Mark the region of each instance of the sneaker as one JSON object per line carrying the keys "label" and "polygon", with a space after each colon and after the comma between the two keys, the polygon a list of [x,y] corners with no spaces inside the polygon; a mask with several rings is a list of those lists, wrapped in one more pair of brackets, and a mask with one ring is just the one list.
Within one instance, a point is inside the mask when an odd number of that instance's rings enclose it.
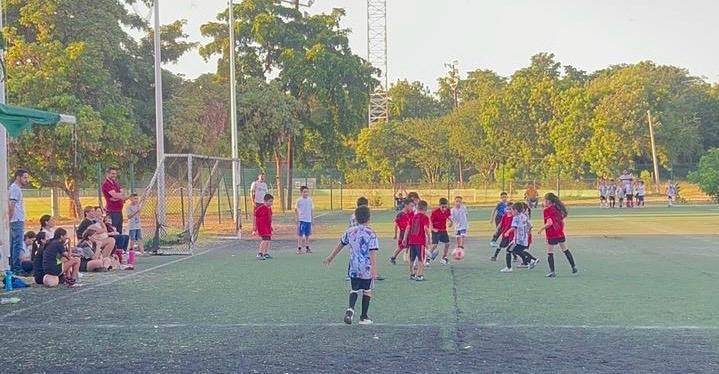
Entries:
{"label": "sneaker", "polygon": [[572,267],[572,273],[575,274],[579,271],[578,270],[576,267]]}
{"label": "sneaker", "polygon": [[528,267],[529,269],[533,269],[539,262],[539,260],[538,259],[535,259],[531,260]]}
{"label": "sneaker", "polygon": [[269,254],[265,254],[264,257],[265,260],[273,259],[273,257],[268,253]]}
{"label": "sneaker", "polygon": [[449,261],[447,257],[443,257],[442,260],[442,264],[447,265],[448,265]]}
{"label": "sneaker", "polygon": [[489,242],[490,247],[497,247],[497,242],[493,240]]}
{"label": "sneaker", "polygon": [[556,273],[555,272],[551,272],[547,274],[546,277],[550,278],[554,278],[556,277]]}
{"label": "sneaker", "polygon": [[492,262],[496,262],[497,258],[497,256],[492,256],[491,259]]}
{"label": "sneaker", "polygon": [[348,308],[345,313],[343,321],[350,326],[352,323],[354,312],[354,310],[350,308]]}
{"label": "sneaker", "polygon": [[362,325],[369,325],[373,324],[373,322],[372,320],[368,318],[363,318],[365,319],[360,319],[359,324]]}
{"label": "sneaker", "polygon": [[513,257],[513,262],[518,262],[518,257],[516,256]]}
{"label": "sneaker", "polygon": [[265,259],[263,255],[259,253],[256,255],[256,259],[259,260],[263,260]]}
{"label": "sneaker", "polygon": [[501,268],[500,272],[505,273],[509,273],[513,271],[513,269],[511,268],[506,267],[502,269]]}
{"label": "sneaker", "polygon": [[297,255],[301,255],[303,254],[302,250],[298,248],[298,250],[296,252]]}
{"label": "sneaker", "polygon": [[423,281],[425,280],[423,276],[418,276],[414,279],[417,281]]}
{"label": "sneaker", "polygon": [[310,248],[306,248],[305,253],[308,254],[312,254],[312,252]]}
{"label": "sneaker", "polygon": [[396,265],[396,258],[392,257],[391,258],[390,256],[389,261],[392,265]]}
{"label": "sneaker", "polygon": [[411,274],[410,276],[410,280],[416,280],[416,278],[415,274]]}
{"label": "sneaker", "polygon": [[345,281],[349,281],[352,279],[348,276],[346,276]]}
{"label": "sneaker", "polygon": [[425,261],[425,266],[429,267],[431,263],[431,261],[428,257]]}

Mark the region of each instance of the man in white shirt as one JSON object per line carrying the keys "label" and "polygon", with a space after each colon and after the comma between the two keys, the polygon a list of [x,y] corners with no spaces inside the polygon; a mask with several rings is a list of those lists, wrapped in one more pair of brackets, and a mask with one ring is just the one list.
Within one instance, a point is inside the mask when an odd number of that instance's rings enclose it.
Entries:
{"label": "man in white shirt", "polygon": [[312,253],[310,247],[310,240],[313,212],[313,204],[311,199],[309,196],[309,190],[307,186],[300,186],[300,197],[296,203],[295,212],[297,224],[297,236],[298,234],[297,243],[298,247],[297,252],[298,255],[302,254],[302,245],[304,242],[305,248],[305,253],[309,254]]}
{"label": "man in white shirt", "polygon": [[[254,209],[256,209],[264,204],[264,198],[268,191],[268,187],[265,181],[265,173],[261,172],[258,175],[257,180],[252,182],[250,188],[250,192],[254,205]],[[253,230],[253,236],[255,233]],[[253,216],[253,221],[254,219],[254,213]],[[253,226],[254,228],[254,221]]]}
{"label": "man in white shirt", "polygon": [[9,208],[8,213],[10,225],[10,246],[11,270],[16,274],[22,272],[22,263],[21,259],[23,251],[25,211],[22,192],[21,188],[26,186],[29,181],[29,172],[24,169],[18,169],[14,174],[15,178],[14,182],[9,186],[8,192]]}

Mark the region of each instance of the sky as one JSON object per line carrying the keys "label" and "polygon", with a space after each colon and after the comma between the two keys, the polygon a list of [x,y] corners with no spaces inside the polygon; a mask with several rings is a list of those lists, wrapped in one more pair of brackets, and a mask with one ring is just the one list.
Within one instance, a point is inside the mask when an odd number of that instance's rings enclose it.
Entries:
{"label": "sky", "polygon": [[[462,73],[478,69],[491,69],[506,77],[528,64],[531,56],[540,52],[553,52],[559,62],[590,72],[620,63],[633,63],[644,60],[684,67],[693,75],[700,76],[714,83],[719,82],[719,26],[716,21],[719,10],[719,1],[710,0],[434,0],[387,0],[388,24],[388,71],[390,82],[400,79],[418,80],[435,90],[437,77],[446,74],[445,64],[457,60]],[[161,0],[161,20],[163,24],[178,19],[187,19],[186,31],[192,41],[207,42],[200,34],[200,25],[214,18],[227,5],[227,0]],[[345,8],[346,14],[341,26],[351,29],[350,44],[356,54],[366,58],[366,0],[316,0],[309,13],[329,12],[332,8]],[[216,70],[215,60],[204,61],[195,49],[186,55],[176,64],[168,64],[165,68],[190,78]]]}

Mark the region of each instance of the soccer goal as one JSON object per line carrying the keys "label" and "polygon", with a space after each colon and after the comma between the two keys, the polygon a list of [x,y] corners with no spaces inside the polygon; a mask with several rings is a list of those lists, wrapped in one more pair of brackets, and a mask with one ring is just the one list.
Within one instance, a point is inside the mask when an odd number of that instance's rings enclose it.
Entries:
{"label": "soccer goal", "polygon": [[[150,181],[140,196],[141,206],[141,224],[146,250],[156,254],[181,254],[192,255],[195,249],[202,242],[206,244],[224,237],[240,238],[241,216],[238,203],[237,210],[233,212],[233,181],[232,177],[233,159],[189,154],[166,154],[162,162],[155,171]],[[235,158],[238,176],[240,169],[240,162]],[[239,186],[235,186],[234,191],[239,191]]]}

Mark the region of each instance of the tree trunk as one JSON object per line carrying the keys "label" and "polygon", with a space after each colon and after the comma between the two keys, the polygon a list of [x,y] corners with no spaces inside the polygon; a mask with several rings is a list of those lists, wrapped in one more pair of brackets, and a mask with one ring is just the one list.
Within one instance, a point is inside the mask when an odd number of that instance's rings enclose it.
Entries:
{"label": "tree trunk", "polygon": [[284,213],[285,207],[282,202],[284,201],[283,196],[283,189],[281,181],[281,171],[282,173],[281,166],[281,157],[279,151],[275,149],[274,153],[276,173],[275,171],[275,182],[277,194],[276,199],[279,200],[281,208]]}
{"label": "tree trunk", "polygon": [[464,183],[463,168],[463,158],[461,157],[459,157],[459,184],[460,188],[463,188]]}
{"label": "tree trunk", "polygon": [[76,184],[74,179],[70,178],[66,178],[65,182],[65,186],[63,190],[69,198],[69,213],[70,217],[74,219],[78,219],[82,218],[82,205],[80,199],[80,191]]}
{"label": "tree trunk", "polygon": [[287,161],[287,180],[286,178],[287,184],[287,201],[286,210],[292,210],[292,195],[293,185],[292,181],[293,177],[293,134],[288,136]]}

